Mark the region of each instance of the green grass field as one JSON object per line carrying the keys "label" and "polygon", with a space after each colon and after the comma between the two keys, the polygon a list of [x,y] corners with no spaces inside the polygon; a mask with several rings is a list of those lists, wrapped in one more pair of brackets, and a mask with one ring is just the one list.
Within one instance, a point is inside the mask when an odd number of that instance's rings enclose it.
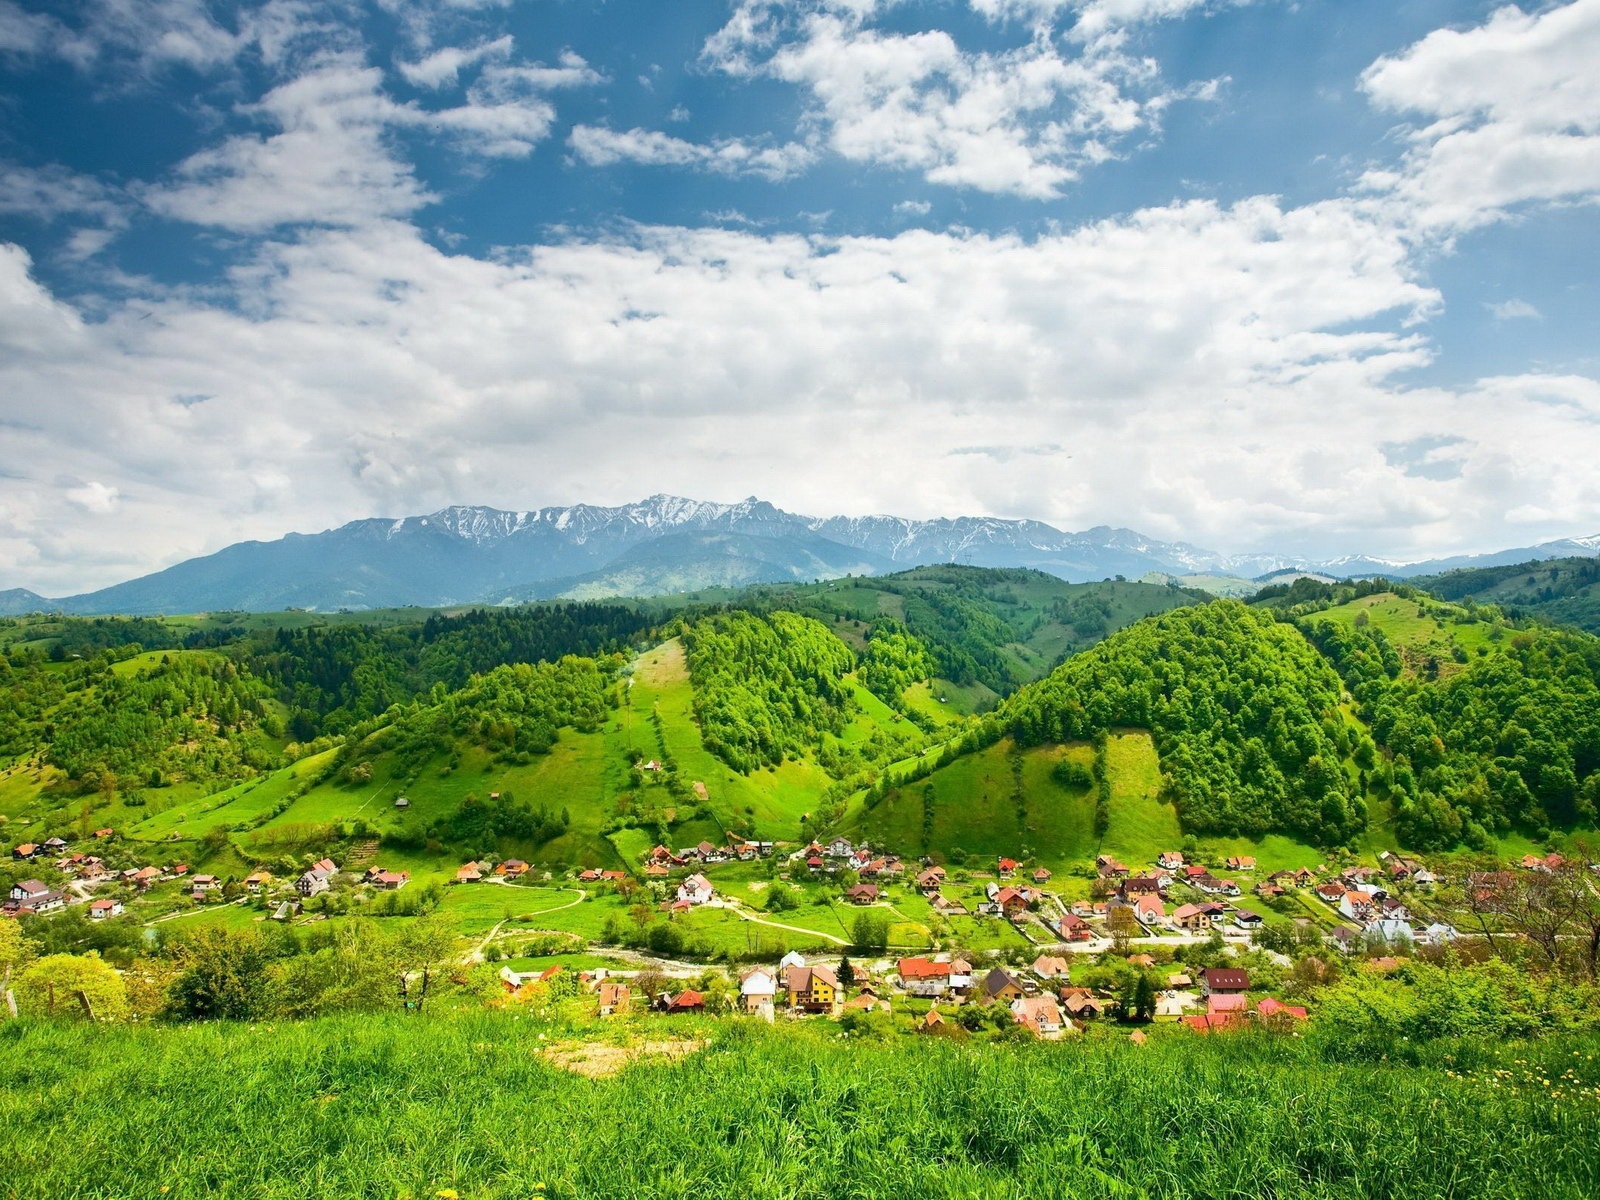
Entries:
{"label": "green grass field", "polygon": [[[1145,1047],[1112,1035],[1055,1043],[959,1045],[943,1038],[842,1039],[831,1022],[769,1029],[756,1023],[634,1016],[580,1028],[522,1013],[438,1013],[418,1017],[350,1015],[295,1024],[95,1027],[27,1022],[0,1024],[0,1108],[8,1195],[76,1200],[319,1200],[332,1196],[481,1200],[682,1200],[719,1195],[761,1200],[1042,1197],[1256,1198],[1326,1200],[1371,1197],[1587,1200],[1600,1192],[1600,1155],[1594,1150],[1596,1038],[1553,1038],[1534,1044],[1443,1046],[1423,1065],[1325,1061],[1302,1039],[1266,1035],[1199,1038],[1159,1025]],[[697,1038],[698,1051],[675,1062],[647,1058],[611,1077],[584,1078],[553,1065],[546,1053]],[[1551,1078],[1576,1064],[1581,1087],[1556,1099],[1522,1063]]]}

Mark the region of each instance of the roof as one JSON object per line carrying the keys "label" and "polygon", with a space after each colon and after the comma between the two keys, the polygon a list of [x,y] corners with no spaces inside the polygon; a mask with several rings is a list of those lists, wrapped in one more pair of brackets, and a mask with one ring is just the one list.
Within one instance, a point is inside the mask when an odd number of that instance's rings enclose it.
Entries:
{"label": "roof", "polygon": [[901,979],[922,979],[947,978],[951,973],[951,964],[920,957],[899,959],[897,968]]}
{"label": "roof", "polygon": [[1307,1019],[1307,1011],[1304,1007],[1288,1005],[1274,998],[1269,997],[1260,1001],[1256,1007],[1259,1014],[1264,1017],[1285,1016],[1299,1020]]}
{"label": "roof", "polygon": [[1248,1010],[1248,998],[1242,994],[1234,994],[1214,994],[1208,997],[1207,1012],[1211,1014],[1226,1012],[1242,1012]]}
{"label": "roof", "polygon": [[1213,990],[1221,989],[1242,991],[1248,990],[1250,983],[1248,970],[1236,968],[1206,968],[1202,974],[1208,987]]}

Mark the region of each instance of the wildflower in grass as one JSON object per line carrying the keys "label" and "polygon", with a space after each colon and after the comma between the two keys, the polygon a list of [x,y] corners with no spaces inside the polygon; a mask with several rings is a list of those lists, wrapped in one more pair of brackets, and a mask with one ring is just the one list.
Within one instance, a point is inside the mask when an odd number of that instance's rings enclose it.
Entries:
{"label": "wildflower in grass", "polygon": [[459,1193],[454,1189],[447,1188],[436,1191],[435,1195],[438,1200],[459,1200]]}

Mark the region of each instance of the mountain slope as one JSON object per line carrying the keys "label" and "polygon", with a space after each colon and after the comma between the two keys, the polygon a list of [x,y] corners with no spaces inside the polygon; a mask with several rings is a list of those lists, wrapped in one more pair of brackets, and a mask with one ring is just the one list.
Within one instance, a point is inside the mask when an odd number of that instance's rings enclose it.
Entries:
{"label": "mountain slope", "polygon": [[563,596],[645,595],[710,587],[831,577],[937,563],[1033,568],[1073,582],[1162,574],[1252,577],[1280,571],[1318,571],[1341,577],[1378,574],[1400,577],[1449,568],[1600,552],[1600,536],[1565,540],[1499,554],[1407,564],[1362,557],[1319,562],[1276,554],[1223,555],[1180,542],[1162,542],[1128,529],[1100,526],[1074,534],[1034,520],[964,517],[915,520],[891,516],[815,517],[789,513],[754,497],[731,505],[659,495],[617,507],[579,505],[518,512],[458,505],[423,516],[358,520],[318,534],[291,534],[274,542],[246,542],[101,591],[51,601],[23,591],[0,593],[0,614],[46,607],[81,614],[182,612],[221,609],[320,609],[428,606]]}

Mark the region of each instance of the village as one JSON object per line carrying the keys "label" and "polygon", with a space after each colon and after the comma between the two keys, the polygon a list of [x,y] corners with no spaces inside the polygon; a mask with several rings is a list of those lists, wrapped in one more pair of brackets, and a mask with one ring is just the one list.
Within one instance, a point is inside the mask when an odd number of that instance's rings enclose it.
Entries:
{"label": "village", "polygon": [[[1293,1024],[1310,1014],[1282,992],[1297,950],[1389,971],[1410,955],[1437,952],[1462,936],[1433,901],[1442,878],[1420,859],[1386,852],[1376,862],[1281,870],[1256,878],[1256,860],[1242,855],[1202,864],[1173,849],[1135,867],[1103,854],[1062,888],[1050,868],[1003,856],[981,866],[912,861],[837,836],[796,848],[732,836],[726,843],[652,848],[633,871],[587,867],[557,879],[516,858],[466,862],[456,869],[448,889],[578,887],[568,909],[614,896],[648,904],[649,921],[669,923],[716,912],[758,925],[804,932],[750,902],[749,867],[764,870],[776,886],[801,885],[824,893],[831,911],[857,914],[855,938],[835,934],[825,949],[789,950],[763,963],[733,954],[727,967],[621,950],[607,960],[604,937],[564,943],[590,953],[570,966],[558,952],[541,961],[499,967],[504,1004],[539,997],[554,981],[592,997],[599,1017],[631,1012],[739,1014],[767,1021],[894,1014],[932,1032],[953,1021],[969,1028],[1006,1024],[1043,1039],[1068,1037],[1102,1021],[1166,1022],[1204,1033],[1251,1023]],[[317,905],[336,890],[369,901],[408,888],[412,874],[373,863],[343,867],[326,856],[278,878],[264,869],[227,881],[179,863],[112,866],[126,851],[107,828],[81,851],[60,837],[12,847],[12,863],[44,866],[58,883],[29,878],[13,883],[2,909],[8,917],[44,919],[81,905],[93,923],[128,918],[135,899],[165,887],[178,907],[157,920],[219,904],[249,905],[255,919],[300,922],[330,919]],[[1009,931],[1014,943],[968,948],[955,936],[905,953],[885,933],[915,900],[942,917]],[[492,933],[462,952],[470,960],[496,959]],[[1561,857],[1528,855],[1519,866],[1527,872],[1553,871]],[[747,868],[722,889],[716,881],[741,863]],[[879,917],[877,939],[860,934]]]}

